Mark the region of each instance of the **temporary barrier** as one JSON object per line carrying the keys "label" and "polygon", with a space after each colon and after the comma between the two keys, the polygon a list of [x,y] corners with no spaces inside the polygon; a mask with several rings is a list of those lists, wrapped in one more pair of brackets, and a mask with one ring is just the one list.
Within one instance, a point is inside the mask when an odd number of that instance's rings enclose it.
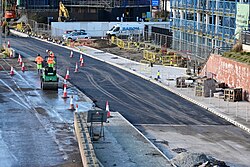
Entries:
{"label": "temporary barrier", "polygon": [[119,39],[117,39],[117,46],[122,49],[124,49],[125,45],[123,40]]}

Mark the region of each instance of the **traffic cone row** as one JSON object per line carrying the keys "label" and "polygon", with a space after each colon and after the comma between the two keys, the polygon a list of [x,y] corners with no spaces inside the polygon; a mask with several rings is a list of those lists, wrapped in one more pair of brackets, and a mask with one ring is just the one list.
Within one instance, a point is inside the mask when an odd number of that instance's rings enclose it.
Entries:
{"label": "traffic cone row", "polygon": [[[71,79],[70,78],[69,67],[66,72],[66,73],[63,84],[63,94],[62,98],[69,98],[68,94],[67,93],[67,80]],[[74,95],[70,96],[70,105],[68,109],[73,111],[78,112],[78,105],[77,103],[75,107],[73,101],[73,96]],[[83,55],[81,54],[79,59],[80,63],[81,68],[83,65],[84,67],[84,62]],[[78,62],[76,62],[74,73],[75,71],[75,73],[79,71],[79,69]],[[73,58],[73,51],[71,51],[70,54],[70,58]]]}

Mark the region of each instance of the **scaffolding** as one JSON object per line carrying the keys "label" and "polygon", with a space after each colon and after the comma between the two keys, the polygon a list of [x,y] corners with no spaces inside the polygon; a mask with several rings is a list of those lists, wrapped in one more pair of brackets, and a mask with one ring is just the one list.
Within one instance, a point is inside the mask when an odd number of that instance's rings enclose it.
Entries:
{"label": "scaffolding", "polygon": [[172,18],[171,27],[173,31],[173,43],[172,47],[177,50],[194,53],[193,54],[197,57],[205,59],[209,56],[211,49],[217,47],[228,47],[232,46],[235,42],[236,14],[236,10],[237,0],[233,1],[219,0],[171,0],[170,3]]}

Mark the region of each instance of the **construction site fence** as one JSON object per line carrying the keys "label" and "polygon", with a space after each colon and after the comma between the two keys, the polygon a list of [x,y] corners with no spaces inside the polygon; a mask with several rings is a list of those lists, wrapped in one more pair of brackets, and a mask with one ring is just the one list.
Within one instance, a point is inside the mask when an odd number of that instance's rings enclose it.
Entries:
{"label": "construction site fence", "polygon": [[35,33],[36,35],[40,35],[48,37],[51,37],[51,26],[49,24],[39,23],[33,20],[28,20],[28,24],[29,24],[32,30],[32,33]]}

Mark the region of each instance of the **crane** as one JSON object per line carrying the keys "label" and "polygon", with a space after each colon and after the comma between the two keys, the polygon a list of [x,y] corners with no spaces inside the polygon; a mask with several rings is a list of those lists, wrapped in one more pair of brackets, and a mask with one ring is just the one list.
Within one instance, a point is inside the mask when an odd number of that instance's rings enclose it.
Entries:
{"label": "crane", "polygon": [[69,20],[69,13],[67,9],[61,1],[59,3],[59,14],[58,21],[61,22]]}

